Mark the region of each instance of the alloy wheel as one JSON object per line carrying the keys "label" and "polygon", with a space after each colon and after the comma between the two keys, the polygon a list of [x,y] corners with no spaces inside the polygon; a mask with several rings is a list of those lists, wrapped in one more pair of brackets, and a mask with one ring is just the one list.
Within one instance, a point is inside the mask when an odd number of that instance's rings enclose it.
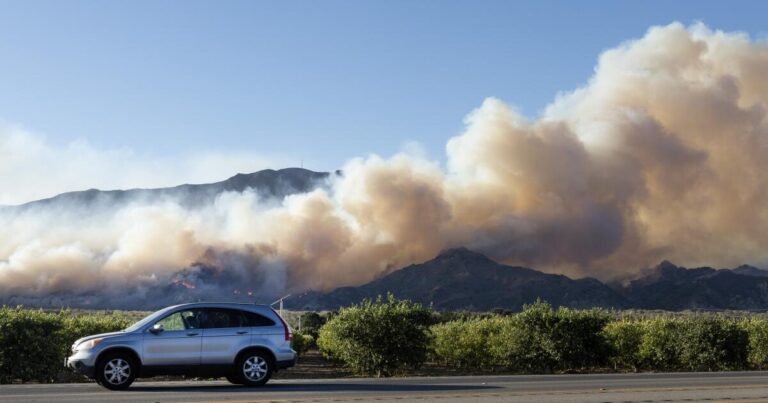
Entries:
{"label": "alloy wheel", "polygon": [[131,368],[129,363],[125,360],[121,358],[114,358],[107,362],[104,368],[104,380],[113,385],[120,385],[127,381],[131,374]]}
{"label": "alloy wheel", "polygon": [[268,369],[268,364],[264,358],[260,356],[256,355],[250,357],[244,361],[242,369],[243,374],[248,380],[253,382],[257,382],[261,380],[267,375]]}

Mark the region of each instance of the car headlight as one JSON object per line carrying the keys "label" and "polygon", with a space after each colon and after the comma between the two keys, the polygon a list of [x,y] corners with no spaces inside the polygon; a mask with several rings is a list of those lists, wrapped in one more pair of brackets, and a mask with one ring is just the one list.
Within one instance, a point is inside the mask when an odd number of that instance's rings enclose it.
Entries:
{"label": "car headlight", "polygon": [[94,339],[88,340],[79,344],[75,349],[76,350],[87,350],[91,349],[100,343],[103,339],[104,338],[98,338]]}

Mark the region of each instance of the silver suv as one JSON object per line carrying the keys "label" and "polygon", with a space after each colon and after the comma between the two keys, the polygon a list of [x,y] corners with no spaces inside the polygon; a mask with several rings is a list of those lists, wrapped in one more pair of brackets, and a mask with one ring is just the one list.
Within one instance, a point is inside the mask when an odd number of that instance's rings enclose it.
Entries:
{"label": "silver suv", "polygon": [[168,307],[151,314],[123,331],[90,336],[79,339],[72,346],[72,355],[65,360],[65,366],[96,380],[100,385],[113,390],[127,389],[137,377],[175,374],[192,376],[225,377],[232,383],[250,386],[264,385],[275,371],[296,365],[297,356],[291,347],[292,331],[281,316],[268,306],[230,303],[194,303]]}

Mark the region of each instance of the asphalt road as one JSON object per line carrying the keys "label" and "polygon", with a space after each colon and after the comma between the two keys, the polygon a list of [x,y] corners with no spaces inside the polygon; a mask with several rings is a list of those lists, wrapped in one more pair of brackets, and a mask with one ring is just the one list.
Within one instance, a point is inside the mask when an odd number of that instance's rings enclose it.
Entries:
{"label": "asphalt road", "polygon": [[768,402],[768,372],[730,372],[724,373],[622,374],[516,376],[431,377],[375,379],[274,380],[262,388],[253,389],[235,386],[219,381],[158,382],[138,381],[126,392],[111,392],[93,384],[0,385],[0,402],[225,402],[401,402],[406,401],[429,402],[687,402],[695,401],[722,402]]}

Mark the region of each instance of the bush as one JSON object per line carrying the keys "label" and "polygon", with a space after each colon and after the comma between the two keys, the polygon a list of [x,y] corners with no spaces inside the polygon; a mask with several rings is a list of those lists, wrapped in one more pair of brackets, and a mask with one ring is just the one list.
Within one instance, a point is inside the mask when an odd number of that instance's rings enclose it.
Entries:
{"label": "bush", "polygon": [[512,317],[508,317],[498,321],[498,331],[489,334],[489,353],[495,363],[513,371],[525,373],[533,373],[552,372],[553,368],[556,363],[552,357],[553,346],[548,342],[549,338],[539,336],[536,329],[541,328],[542,323],[537,327],[531,327],[519,314]]}
{"label": "bush", "polygon": [[524,308],[523,312],[517,314],[446,322],[432,327],[433,337],[432,354],[436,361],[455,366],[475,368],[500,365],[517,372],[549,373],[559,369],[577,369],[598,366],[607,362],[609,347],[602,330],[611,318],[602,310],[585,310],[581,311],[564,308],[556,310],[546,303],[538,302]]}
{"label": "bush", "polygon": [[499,331],[500,327],[498,318],[459,320],[435,325],[431,327],[432,339],[431,352],[435,360],[448,365],[465,368],[474,368],[487,367],[494,364],[494,357],[489,353],[490,347],[490,338],[492,334]]}
{"label": "bush", "polygon": [[749,342],[748,347],[748,356],[747,360],[750,366],[757,369],[768,369],[768,320],[755,318],[752,318],[742,321],[741,326],[747,333]]}
{"label": "bush", "polygon": [[609,351],[607,343],[602,334],[602,329],[609,320],[608,315],[599,310],[587,310],[581,311],[564,308],[554,309],[546,303],[538,302],[524,308],[523,312],[499,321],[499,332],[491,332],[490,337],[491,350],[496,362],[513,370],[523,372],[549,373],[559,369],[575,369],[591,367],[605,363]]}
{"label": "bush", "polygon": [[612,322],[607,324],[603,331],[604,336],[611,349],[610,361],[615,369],[631,369],[636,372],[641,368],[643,361],[640,350],[645,332],[645,328],[642,322],[630,320],[622,320]]}
{"label": "bush", "polygon": [[465,311],[432,311],[432,315],[431,324],[437,324],[456,321],[465,321],[475,319],[483,319],[490,318],[497,315],[492,314],[475,312]]}
{"label": "bush", "polygon": [[430,332],[432,337],[429,349],[431,359],[441,363],[451,365],[462,366],[461,355],[459,352],[458,341],[465,330],[466,322],[462,321],[452,321],[430,326]]}
{"label": "bush", "polygon": [[667,318],[653,318],[643,322],[644,332],[642,342],[640,348],[640,357],[645,367],[657,370],[674,370],[680,367],[680,359],[678,349],[678,342],[680,339],[680,326],[679,321]]}
{"label": "bush", "polygon": [[300,316],[301,329],[301,333],[311,336],[313,338],[313,342],[318,338],[319,334],[319,329],[326,323],[327,319],[326,317],[322,316],[316,312],[306,312]]}
{"label": "bush", "polygon": [[560,308],[557,312],[558,321],[551,338],[556,350],[556,355],[559,359],[556,368],[563,369],[581,369],[606,365],[610,348],[602,333],[603,329],[611,319],[604,311],[599,309],[579,310]]}
{"label": "bush", "polygon": [[320,329],[317,342],[320,349],[326,357],[344,362],[356,373],[380,376],[390,376],[406,368],[417,368],[425,362],[429,338],[428,326],[431,316],[430,311],[417,304],[396,299],[390,294],[385,302],[380,296],[375,302],[367,300],[358,305],[343,309]]}
{"label": "bush", "polygon": [[8,383],[18,380],[25,382],[33,380],[40,382],[51,382],[55,380],[58,373],[62,368],[64,358],[62,345],[65,344],[61,331],[62,327],[62,320],[58,315],[41,311],[16,308],[0,308],[0,383]]}
{"label": "bush", "polygon": [[314,339],[311,335],[299,333],[293,333],[292,347],[300,357],[305,353],[311,348],[314,343]]}
{"label": "bush", "polygon": [[128,326],[131,322],[126,317],[119,315],[94,314],[86,315],[76,315],[69,311],[62,311],[54,313],[28,309],[1,307],[0,312],[0,383],[36,381],[41,382],[52,382],[66,376],[67,372],[63,367],[64,358],[70,354],[71,345],[76,339],[88,335],[119,330]]}
{"label": "bush", "polygon": [[652,318],[644,321],[644,331],[640,351],[640,357],[645,368],[656,370],[675,370],[708,371],[743,368],[747,366],[750,342],[749,333],[733,319],[704,315],[683,318]]}
{"label": "bush", "polygon": [[680,337],[677,341],[680,361],[683,369],[694,371],[714,371],[728,369],[739,369],[745,367],[747,362],[747,351],[749,343],[747,332],[734,321],[718,317],[694,317],[680,320]]}

